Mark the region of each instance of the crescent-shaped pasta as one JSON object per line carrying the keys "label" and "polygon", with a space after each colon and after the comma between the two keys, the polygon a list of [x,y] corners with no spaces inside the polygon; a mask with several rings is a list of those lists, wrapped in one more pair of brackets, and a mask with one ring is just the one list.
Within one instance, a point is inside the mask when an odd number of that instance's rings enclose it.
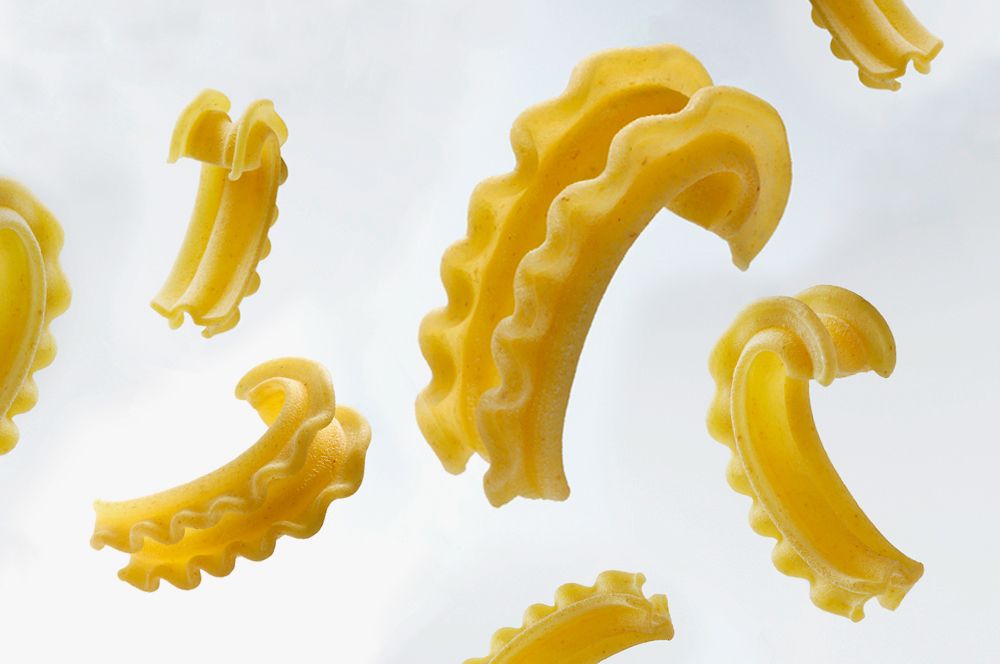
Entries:
{"label": "crescent-shaped pasta", "polygon": [[727,240],[736,266],[745,269],[771,236],[782,215],[789,192],[791,169],[783,122],[772,107],[748,93],[729,87],[709,87],[696,92],[682,112],[637,120],[617,134],[612,144],[606,169],[599,177],[568,186],[549,210],[546,240],[523,259],[515,272],[515,312],[498,324],[492,338],[500,384],[484,394],[478,405],[479,429],[491,464],[483,482],[490,502],[498,507],[516,496],[562,500],[570,494],[562,463],[562,428],[577,363],[594,314],[609,282],[631,244],[660,209],[666,207]]}
{"label": "crescent-shaped pasta", "polygon": [[33,376],[35,372],[51,364],[56,355],[56,345],[49,328],[51,321],[67,310],[71,298],[70,289],[58,261],[63,242],[63,231],[54,217],[26,188],[9,179],[0,179],[0,455],[9,452],[19,440],[19,432],[12,418],[31,409],[38,400],[38,391]]}
{"label": "crescent-shaped pasta", "polygon": [[536,604],[526,609],[521,628],[501,628],[492,637],[490,655],[466,660],[465,664],[594,664],[633,646],[655,640],[671,640],[674,634],[666,597],[660,594],[646,598],[641,590],[646,578],[642,575],[616,571],[606,571],[599,575],[594,585],[590,587],[567,583],[556,590],[554,605]]}
{"label": "crescent-shaped pasta", "polygon": [[121,502],[95,502],[97,517],[91,545],[98,550],[106,545],[130,554],[129,564],[118,573],[120,578],[145,591],[157,590],[161,578],[184,590],[194,588],[201,582],[201,570],[218,577],[231,573],[237,556],[260,561],[270,556],[280,535],[308,538],[321,528],[329,502],[354,494],[363,480],[365,457],[371,434],[366,420],[352,409],[335,405],[334,392],[327,372],[318,363],[296,357],[268,361],[251,370],[237,385],[236,397],[249,401],[269,428],[247,452],[223,467],[190,483],[143,498]]}
{"label": "crescent-shaped pasta", "polygon": [[713,84],[708,74],[695,58],[675,45],[610,50],[591,56],[576,67],[566,90],[558,97],[524,111],[516,120],[510,135],[516,162],[515,170],[505,175],[488,179],[477,186],[470,200],[467,237],[450,247],[442,258],[441,275],[448,294],[448,306],[430,313],[420,326],[420,344],[432,372],[432,380],[417,399],[416,414],[421,430],[448,472],[461,473],[472,453],[487,454],[476,427],[475,410],[480,396],[498,382],[497,370],[491,354],[490,342],[496,324],[514,310],[513,275],[522,257],[544,240],[546,212],[561,191],[573,182],[597,177],[606,165],[609,147],[617,132],[639,117],[680,112],[696,90]]}
{"label": "crescent-shaped pasta", "polygon": [[195,324],[204,326],[203,335],[209,337],[230,329],[238,323],[240,302],[259,288],[258,264],[271,251],[267,232],[277,218],[276,196],[278,188],[287,178],[287,169],[279,150],[287,138],[287,127],[267,99],[251,103],[241,118],[234,123],[229,116],[230,101],[221,91],[205,90],[182,113],[176,124],[170,147],[169,163],[186,156],[203,162],[197,200],[181,249],[166,282],[150,305],[167,319],[172,328],[180,327],[186,312]]}
{"label": "crescent-shaped pasta", "polygon": [[865,86],[881,89],[897,90],[900,86],[898,78],[905,74],[908,64],[912,61],[915,69],[924,74],[929,73],[931,62],[943,47],[943,42],[928,31],[917,19],[902,0],[812,0],[812,19],[816,25],[828,31],[831,36],[830,50],[837,58],[853,61],[858,68],[859,79]]}
{"label": "crescent-shaped pasta", "polygon": [[754,499],[749,518],[754,531],[777,540],[772,557],[775,566],[787,575],[805,578],[811,583],[811,599],[819,608],[857,620],[864,618],[863,605],[874,596],[884,606],[893,610],[923,573],[923,566],[900,552],[872,524],[850,494],[825,453],[812,416],[809,391],[810,379],[827,386],[836,378],[871,370],[886,378],[895,366],[895,342],[886,322],[872,305],[849,290],[833,286],[816,286],[794,297],[771,297],[752,304],[740,314],[712,352],[709,365],[717,387],[707,421],[710,434],[734,452],[726,475],[732,488]]}

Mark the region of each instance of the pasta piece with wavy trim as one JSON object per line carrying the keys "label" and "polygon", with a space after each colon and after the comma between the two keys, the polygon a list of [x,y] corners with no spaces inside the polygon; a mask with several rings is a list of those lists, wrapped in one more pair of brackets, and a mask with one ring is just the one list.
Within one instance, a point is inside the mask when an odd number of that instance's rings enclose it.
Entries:
{"label": "pasta piece with wavy trim", "polygon": [[70,289],[59,263],[59,256],[63,243],[63,231],[56,219],[26,188],[12,180],[0,178],[0,455],[9,452],[18,443],[19,433],[11,418],[31,409],[37,403],[38,391],[33,377],[35,372],[51,364],[56,355],[56,345],[49,328],[52,320],[66,311],[71,299]]}
{"label": "pasta piece with wavy trim", "polygon": [[671,640],[674,634],[666,597],[660,594],[646,598],[642,590],[645,580],[644,575],[617,571],[607,571],[600,574],[592,587],[567,583],[556,590],[554,605],[536,604],[526,609],[521,628],[503,628],[494,633],[489,656],[465,660],[467,664],[594,664],[633,646],[655,640]]}
{"label": "pasta piece with wavy trim", "polygon": [[172,163],[184,156],[203,162],[197,200],[182,247],[166,282],[150,305],[167,319],[172,328],[180,327],[186,312],[195,324],[203,326],[203,336],[208,337],[229,330],[239,322],[239,303],[259,288],[258,264],[271,251],[267,233],[279,215],[276,203],[277,190],[287,177],[287,168],[279,150],[287,138],[287,128],[268,100],[255,100],[235,123],[228,116],[230,101],[221,91],[205,90],[183,111],[175,127],[168,161]]}
{"label": "pasta piece with wavy trim", "polygon": [[932,34],[920,23],[902,0],[812,0],[812,19],[817,26],[828,31],[831,36],[830,49],[837,58],[853,61],[858,68],[859,79],[866,86],[878,89],[898,90],[901,86],[897,79],[905,75],[908,63],[913,62],[914,68],[921,73],[929,74],[931,62],[943,47],[943,42]]}
{"label": "pasta piece with wavy trim", "polygon": [[546,240],[521,261],[515,276],[515,311],[498,325],[493,337],[493,351],[501,383],[483,396],[478,405],[478,425],[491,462],[483,483],[489,500],[497,507],[517,496],[563,500],[570,494],[562,463],[562,428],[576,367],[588,331],[606,287],[631,244],[660,209],[666,207],[728,241],[735,266],[745,270],[771,236],[781,218],[789,192],[792,168],[783,123],[775,110],[763,100],[735,88],[713,87],[699,90],[681,113],[637,120],[617,134],[612,144],[607,167],[599,177],[567,187],[550,209]]}
{"label": "pasta piece with wavy trim", "polygon": [[97,518],[91,545],[98,550],[106,545],[130,554],[129,564],[118,573],[120,578],[145,591],[157,590],[161,578],[184,590],[199,586],[202,570],[218,577],[231,573],[237,556],[259,561],[270,556],[280,535],[309,538],[321,528],[329,502],[355,494],[363,478],[365,456],[371,435],[366,419],[350,408],[336,407],[330,378],[320,364],[295,357],[269,361],[248,372],[237,388],[237,396],[248,400],[269,428],[253,447],[231,463],[199,479],[176,488],[136,500],[115,503],[95,502]]}
{"label": "pasta piece with wavy trim", "polygon": [[442,259],[441,275],[448,294],[448,306],[428,314],[420,328],[420,344],[432,372],[432,380],[417,399],[416,412],[422,432],[449,473],[462,473],[471,454],[487,455],[475,424],[475,406],[483,393],[498,382],[497,372],[489,346],[496,323],[514,310],[513,274],[522,257],[544,240],[546,211],[562,190],[574,182],[595,177],[604,169],[610,144],[618,131],[639,117],[679,112],[694,92],[713,83],[696,58],[674,45],[609,50],[589,57],[576,67],[566,90],[556,98],[524,111],[514,123],[510,137],[517,164],[512,172],[480,182],[471,196],[467,237],[449,248]]}
{"label": "pasta piece with wavy trim", "polygon": [[895,342],[884,318],[870,303],[851,291],[833,286],[816,286],[794,297],[771,297],[752,304],[740,314],[712,352],[709,366],[717,387],[707,421],[710,434],[733,451],[727,475],[731,487],[753,499],[749,520],[754,531],[777,540],[771,559],[782,573],[810,581],[812,602],[820,608],[858,621],[864,617],[864,604],[874,596],[888,609],[895,609],[923,572],[923,566],[900,552],[877,529],[854,500],[826,455],[812,416],[809,392],[810,379],[827,386],[836,378],[871,370],[884,377],[890,376],[896,361]]}

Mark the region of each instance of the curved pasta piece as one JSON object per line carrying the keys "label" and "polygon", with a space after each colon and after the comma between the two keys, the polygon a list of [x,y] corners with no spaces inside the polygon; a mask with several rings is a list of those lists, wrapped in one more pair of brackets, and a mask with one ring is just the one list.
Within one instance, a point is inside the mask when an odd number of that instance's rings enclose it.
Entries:
{"label": "curved pasta piece", "polygon": [[239,322],[239,305],[244,298],[256,292],[260,283],[256,265],[271,251],[267,233],[277,218],[276,196],[278,188],[287,178],[287,168],[279,152],[287,137],[287,128],[268,99],[252,102],[239,120],[232,122],[228,114],[231,102],[220,92],[206,89],[182,113],[176,124],[170,147],[169,163],[188,156],[203,163],[197,199],[182,247],[166,282],[150,305],[167,319],[172,328],[180,327],[186,312],[195,324],[204,326],[203,335],[207,337],[229,330]]}
{"label": "curved pasta piece", "polygon": [[97,517],[91,545],[98,550],[106,545],[130,554],[129,564],[118,573],[120,578],[145,591],[157,590],[161,578],[184,590],[199,586],[202,570],[218,577],[231,573],[237,556],[259,561],[272,555],[277,538],[285,534],[304,539],[316,533],[323,523],[328,505],[334,500],[352,495],[360,487],[371,433],[366,420],[352,409],[336,405],[328,373],[318,363],[293,357],[265,362],[252,370],[237,385],[236,396],[249,401],[269,428],[247,452],[223,467],[190,483],[144,498],[121,502],[95,502]]}
{"label": "curved pasta piece", "polygon": [[483,483],[489,500],[497,507],[517,496],[563,500],[570,494],[562,463],[562,428],[577,363],[596,309],[615,270],[636,237],[661,208],[668,208],[728,241],[735,265],[744,270],[769,239],[782,215],[790,189],[791,167],[784,127],[776,111],[764,101],[732,87],[709,87],[696,92],[682,112],[637,120],[618,133],[611,146],[607,167],[598,178],[574,184],[563,191],[549,212],[545,242],[522,259],[514,279],[515,312],[498,324],[493,336],[493,353],[500,379],[499,385],[484,394],[478,405],[478,426],[491,463]]}
{"label": "curved pasta piece", "polygon": [[419,337],[422,350],[432,372],[432,380],[416,400],[416,415],[424,435],[448,472],[461,473],[473,453],[487,455],[475,423],[475,407],[482,394],[499,382],[489,342],[497,323],[514,310],[513,274],[524,255],[544,241],[546,212],[560,192],[573,182],[593,178],[603,171],[612,139],[621,129],[639,117],[679,112],[694,92],[713,83],[697,59],[674,45],[605,51],[586,59],[576,67],[566,90],[560,96],[524,111],[514,123],[510,137],[517,164],[511,173],[485,180],[477,186],[470,200],[467,237],[450,247],[442,258],[441,275],[448,294],[448,306],[430,313],[422,323]]}
{"label": "curved pasta piece", "polygon": [[616,571],[607,571],[600,574],[592,587],[566,583],[556,590],[554,605],[536,604],[526,609],[521,628],[501,628],[492,638],[490,655],[466,660],[465,664],[594,664],[633,646],[655,640],[671,640],[674,634],[666,597],[660,594],[646,598],[641,590],[646,578],[642,575]]}
{"label": "curved pasta piece", "polygon": [[838,58],[852,61],[857,65],[859,78],[863,84],[871,88],[897,90],[901,86],[897,79],[906,73],[907,65],[912,61],[915,69],[924,74],[929,73],[931,62],[943,47],[943,42],[928,31],[916,18],[902,0],[812,0],[812,19],[816,25],[828,31],[831,36],[831,51]]}
{"label": "curved pasta piece", "polygon": [[25,188],[12,180],[0,178],[0,455],[9,452],[19,440],[19,432],[12,418],[31,409],[37,401],[38,393],[33,376],[35,372],[51,364],[56,354],[56,345],[49,328],[51,321],[66,311],[71,299],[70,288],[58,261],[63,242],[63,229],[49,211]]}
{"label": "curved pasta piece", "polygon": [[923,566],[900,552],[872,524],[850,494],[825,453],[811,414],[809,380],[828,386],[835,378],[871,370],[886,378],[895,367],[895,343],[885,320],[871,304],[849,290],[833,286],[816,286],[794,297],[770,297],[751,305],[740,314],[712,352],[709,366],[717,388],[707,420],[710,434],[734,452],[726,475],[732,488],[754,499],[749,518],[754,531],[777,540],[771,559],[783,574],[805,578],[811,583],[811,600],[820,608],[858,621],[864,617],[863,605],[874,596],[888,609],[895,609],[923,572]]}

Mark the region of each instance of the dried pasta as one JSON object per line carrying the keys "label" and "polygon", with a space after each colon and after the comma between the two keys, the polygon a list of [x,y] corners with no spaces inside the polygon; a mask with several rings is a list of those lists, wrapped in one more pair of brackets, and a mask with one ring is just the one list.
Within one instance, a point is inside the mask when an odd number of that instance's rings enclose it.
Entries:
{"label": "dried pasta", "polygon": [[864,618],[863,605],[874,596],[886,607],[894,610],[923,572],[923,566],[900,552],[872,524],[850,494],[825,453],[811,414],[809,381],[827,385],[837,378],[871,370],[886,378],[896,365],[895,343],[886,321],[872,305],[851,291],[833,286],[816,286],[794,297],[771,297],[752,304],[740,314],[712,352],[709,366],[717,387],[707,421],[710,434],[734,452],[726,474],[731,487],[753,499],[749,520],[756,533],[777,539],[771,559],[782,573],[809,580],[812,600],[819,608],[857,620]]}
{"label": "dried pasta", "polygon": [[865,86],[881,89],[897,90],[901,86],[897,79],[905,74],[908,65],[911,61],[915,69],[924,74],[929,73],[931,62],[943,47],[943,42],[928,31],[916,18],[902,0],[811,0],[813,22],[831,34],[831,51],[837,58],[853,61],[858,68],[859,79]]}
{"label": "dried pasta", "polygon": [[297,357],[268,361],[251,370],[237,385],[236,395],[250,402],[269,428],[249,450],[222,468],[182,486],[139,499],[121,502],[95,502],[97,517],[91,543],[94,548],[111,547],[130,554],[129,564],[118,573],[120,578],[145,591],[157,590],[161,578],[184,590],[198,586],[202,570],[216,576],[226,576],[233,570],[237,556],[263,561],[272,554],[278,537],[285,535],[307,539],[321,528],[329,502],[354,494],[363,479],[365,457],[371,434],[366,420],[352,409],[336,405],[329,376],[320,364]]}
{"label": "dried pasta", "polygon": [[19,431],[12,418],[33,408],[38,398],[38,390],[33,377],[35,372],[51,364],[56,356],[56,345],[49,328],[52,320],[66,311],[71,299],[70,289],[59,263],[59,256],[63,243],[63,229],[49,211],[24,187],[10,179],[0,179],[0,455],[8,452],[18,443]]}
{"label": "dried pasta", "polygon": [[172,328],[180,327],[186,312],[195,324],[203,326],[203,335],[209,337],[233,328],[240,319],[239,305],[244,298],[256,292],[261,282],[256,267],[271,251],[267,233],[277,218],[276,196],[278,188],[287,178],[287,169],[279,151],[287,137],[287,128],[269,100],[254,101],[235,123],[229,118],[230,101],[221,91],[205,90],[184,110],[177,122],[171,142],[169,159],[171,163],[184,156],[203,162],[197,199],[183,244],[169,276],[150,305],[167,319]]}
{"label": "dried pasta", "polygon": [[663,206],[727,240],[736,266],[744,270],[769,239],[781,217],[789,191],[792,170],[784,127],[776,111],[763,101],[738,89],[714,86],[697,61],[676,47],[661,46],[601,53],[580,65],[564,96],[523,114],[511,133],[519,167],[510,175],[485,181],[473,192],[468,237],[446,252],[441,271],[449,296],[448,308],[431,313],[421,326],[421,344],[432,371],[432,381],[417,400],[417,415],[422,431],[448,471],[461,472],[473,451],[490,462],[483,484],[488,498],[497,507],[517,496],[562,500],[570,493],[562,465],[562,426],[577,361],[596,308],[613,273],[634,239]]}
{"label": "dried pasta", "polygon": [[521,628],[502,628],[493,635],[489,656],[465,660],[465,664],[594,664],[635,645],[655,640],[671,640],[674,634],[666,597],[660,594],[646,598],[641,589],[646,579],[643,575],[616,571],[607,571],[600,574],[592,587],[568,583],[556,589],[554,605],[536,604],[526,609]]}

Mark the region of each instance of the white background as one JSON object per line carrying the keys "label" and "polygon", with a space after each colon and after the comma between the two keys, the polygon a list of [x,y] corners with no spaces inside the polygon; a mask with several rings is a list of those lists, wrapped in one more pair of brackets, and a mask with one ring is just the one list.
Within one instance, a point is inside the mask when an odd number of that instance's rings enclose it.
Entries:
{"label": "white background", "polygon": [[[996,662],[1000,656],[998,494],[998,190],[1000,183],[1000,13],[993,2],[910,2],[915,12],[946,44],[929,77],[909,72],[899,93],[869,90],[857,81],[854,67],[831,56],[828,36],[811,23],[808,2],[707,0],[356,2],[3,3],[0,19],[0,172],[28,185],[62,222],[67,237],[62,261],[75,291],[71,310],[53,326],[60,350],[55,364],[39,374],[40,404],[18,420],[22,442],[0,462],[0,649],[2,661],[213,662],[457,662],[486,653],[491,633],[568,581],[587,583],[608,567],[647,573],[647,591],[668,594],[678,636],[623,652],[614,662]],[[699,57],[718,83],[742,87],[770,101],[785,118],[794,164],[793,188],[785,218],[748,273],[736,271],[721,240],[664,212],[635,244],[607,293],[582,356],[567,419],[565,459],[573,494],[565,504],[521,500],[495,511],[481,493],[481,461],[456,478],[443,471],[414,424],[413,400],[430,376],[415,341],[420,317],[445,301],[437,269],[444,247],[464,235],[467,197],[478,180],[511,168],[508,128],[522,108],[560,93],[575,63],[597,49],[675,41]],[[889,381],[867,374],[814,390],[818,423],[837,468],[871,518],[899,548],[926,564],[926,574],[894,614],[872,603],[859,625],[811,605],[805,582],[779,575],[769,560],[772,543],[747,526],[748,500],[729,489],[723,476],[729,452],[708,437],[702,422],[713,388],[706,369],[708,351],[739,309],[762,295],[791,294],[818,282],[858,290],[883,312],[898,339],[898,368]],[[89,549],[93,498],[126,499],[172,486],[219,466],[251,444],[263,429],[256,416],[231,393],[243,372],[267,358],[296,354],[320,360],[331,370],[339,401],[360,408],[375,430],[364,483],[357,495],[332,504],[325,527],[310,540],[283,539],[265,563],[242,561],[228,578],[207,577],[195,591],[140,592],[115,578],[125,554]],[[271,97],[291,130],[283,153],[290,168],[259,293],[245,300],[238,328],[206,342],[189,323],[174,332],[148,306],[179,248],[196,191],[198,163],[164,163],[175,116],[205,86],[225,91],[238,114],[253,98]]]}

